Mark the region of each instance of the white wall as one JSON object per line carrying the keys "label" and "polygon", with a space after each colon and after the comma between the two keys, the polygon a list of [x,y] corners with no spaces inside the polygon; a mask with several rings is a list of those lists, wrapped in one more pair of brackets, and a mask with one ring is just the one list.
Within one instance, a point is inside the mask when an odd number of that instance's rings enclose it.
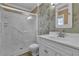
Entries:
{"label": "white wall", "polygon": [[[3,33],[2,31],[1,36],[2,34],[1,39],[2,37],[1,42],[0,51],[0,55],[11,55],[20,53],[20,55],[22,51],[27,51],[27,47],[31,44],[35,42],[36,38],[36,18],[34,15],[32,20],[28,20],[28,22],[25,15],[23,15],[14,13],[5,11],[0,11],[2,12],[1,16],[2,18],[1,19],[3,24],[2,27]],[[22,48],[24,49],[19,49]]]}

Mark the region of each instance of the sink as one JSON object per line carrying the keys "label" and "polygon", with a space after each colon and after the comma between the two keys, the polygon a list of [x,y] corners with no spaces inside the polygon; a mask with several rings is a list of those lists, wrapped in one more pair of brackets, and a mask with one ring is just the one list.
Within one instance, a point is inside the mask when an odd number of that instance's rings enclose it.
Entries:
{"label": "sink", "polygon": [[56,38],[58,36],[58,32],[49,32],[49,37],[52,38]]}
{"label": "sink", "polygon": [[[73,33],[75,34],[69,33],[65,33],[64,39],[63,37],[58,37],[58,32],[50,32],[48,35],[49,38],[58,38],[56,39],[60,38],[64,40],[69,40],[67,41],[71,40],[72,41],[73,39],[73,42],[75,38],[76,40],[79,38],[79,34],[75,33],[77,34]],[[78,40],[78,41],[79,41],[79,40]]]}

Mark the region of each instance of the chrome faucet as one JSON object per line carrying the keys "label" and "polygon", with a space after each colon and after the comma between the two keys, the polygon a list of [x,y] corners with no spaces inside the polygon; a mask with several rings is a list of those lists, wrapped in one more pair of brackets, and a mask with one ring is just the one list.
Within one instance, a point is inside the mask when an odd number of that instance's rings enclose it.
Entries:
{"label": "chrome faucet", "polygon": [[58,37],[63,37],[64,39],[65,35],[64,30],[63,31],[58,33]]}

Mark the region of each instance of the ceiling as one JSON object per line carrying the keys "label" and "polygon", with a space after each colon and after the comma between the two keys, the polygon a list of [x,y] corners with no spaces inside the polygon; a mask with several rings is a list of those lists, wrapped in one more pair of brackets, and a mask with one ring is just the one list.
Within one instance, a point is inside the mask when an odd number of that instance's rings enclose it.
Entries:
{"label": "ceiling", "polygon": [[30,12],[35,8],[36,8],[37,4],[38,3],[7,3],[7,5],[9,5],[23,10]]}
{"label": "ceiling", "polygon": [[[26,14],[24,12],[30,13],[34,15],[38,13],[38,7],[40,8],[42,6],[44,5],[42,3],[0,3],[1,7],[5,10],[9,12],[15,12],[15,13],[19,13],[19,14]],[[38,5],[38,4],[40,4]],[[37,7],[37,6],[39,6]]]}

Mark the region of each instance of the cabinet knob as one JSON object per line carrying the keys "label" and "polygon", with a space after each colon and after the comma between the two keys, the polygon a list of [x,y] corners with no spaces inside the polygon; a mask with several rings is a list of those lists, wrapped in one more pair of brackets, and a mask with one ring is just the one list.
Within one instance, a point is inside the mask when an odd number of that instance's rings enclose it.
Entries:
{"label": "cabinet knob", "polygon": [[24,48],[19,48],[22,50]]}
{"label": "cabinet knob", "polygon": [[43,51],[46,53],[48,53],[48,51],[46,50]]}

